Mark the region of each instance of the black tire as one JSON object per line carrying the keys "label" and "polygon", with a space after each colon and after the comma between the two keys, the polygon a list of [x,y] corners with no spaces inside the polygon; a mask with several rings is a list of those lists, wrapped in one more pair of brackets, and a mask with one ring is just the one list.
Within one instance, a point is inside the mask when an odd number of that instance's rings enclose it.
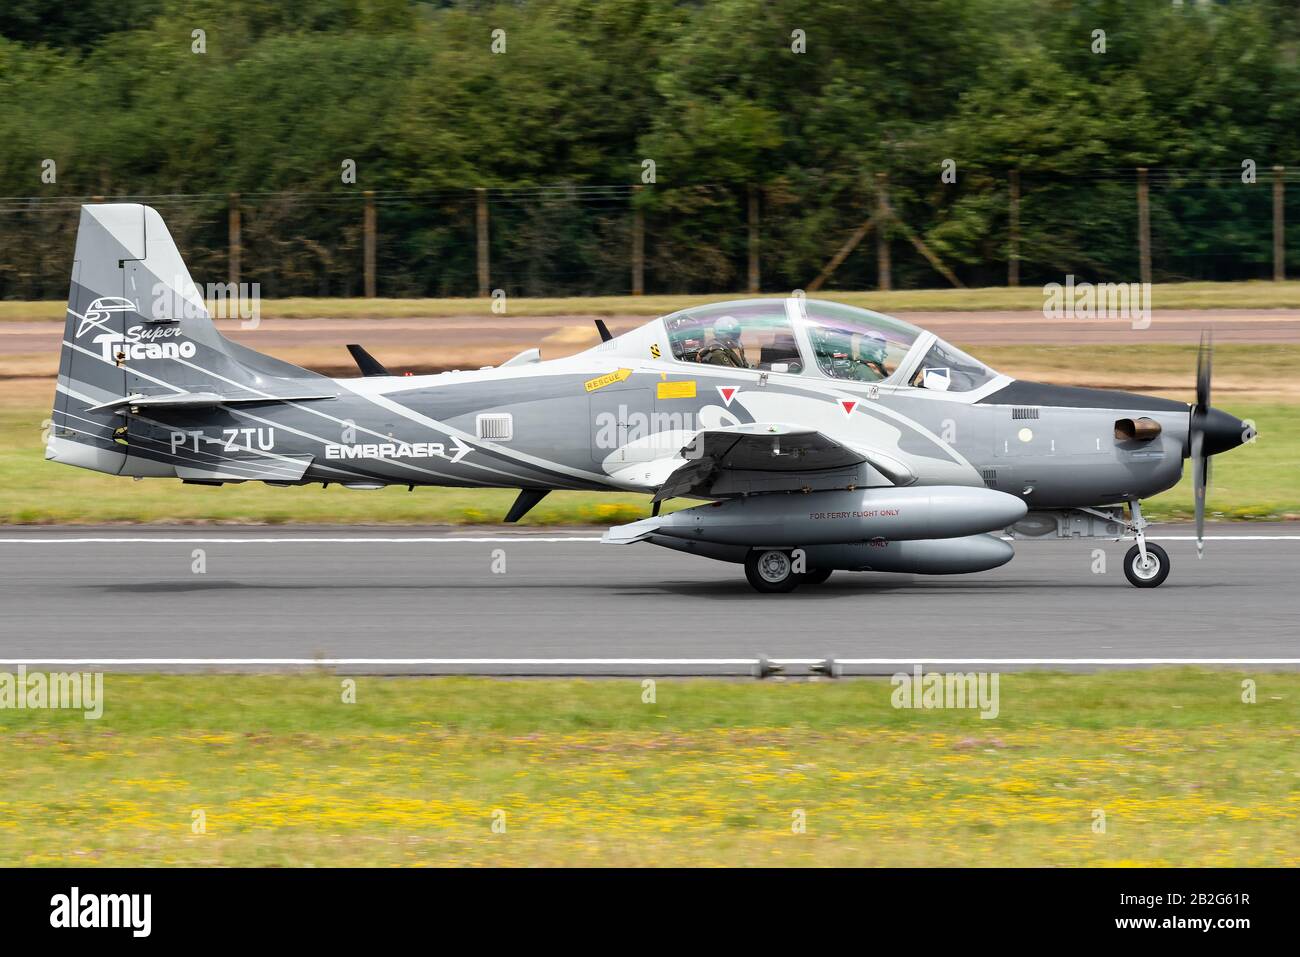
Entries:
{"label": "black tire", "polygon": [[833,569],[814,569],[804,573],[802,576],[801,584],[810,585],[815,585],[823,583],[829,579],[833,572]]}
{"label": "black tire", "polygon": [[1168,576],[1171,566],[1167,552],[1161,546],[1147,542],[1146,547],[1149,561],[1154,567],[1142,568],[1141,552],[1135,544],[1127,553],[1124,560],[1124,573],[1131,585],[1140,588],[1154,588],[1163,583]]}
{"label": "black tire", "polygon": [[789,551],[774,549],[750,550],[745,561],[745,571],[748,581],[755,590],[761,593],[787,593],[793,591],[800,583],[802,576],[793,570],[793,558]]}

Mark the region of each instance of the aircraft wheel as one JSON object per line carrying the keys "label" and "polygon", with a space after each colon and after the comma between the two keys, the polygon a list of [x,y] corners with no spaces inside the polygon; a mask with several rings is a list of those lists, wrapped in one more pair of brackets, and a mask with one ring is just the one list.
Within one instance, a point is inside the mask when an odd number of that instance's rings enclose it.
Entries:
{"label": "aircraft wheel", "polygon": [[814,569],[802,574],[801,584],[810,585],[825,583],[833,573],[833,569]]}
{"label": "aircraft wheel", "polygon": [[751,550],[746,557],[745,566],[746,577],[754,589],[762,593],[784,593],[793,591],[800,583],[801,575],[795,573],[791,552],[779,550]]}
{"label": "aircraft wheel", "polygon": [[1139,548],[1135,545],[1127,552],[1124,561],[1124,572],[1129,582],[1134,586],[1140,588],[1154,588],[1163,583],[1168,576],[1171,565],[1170,560],[1165,550],[1159,545],[1147,543],[1148,564],[1144,566]]}

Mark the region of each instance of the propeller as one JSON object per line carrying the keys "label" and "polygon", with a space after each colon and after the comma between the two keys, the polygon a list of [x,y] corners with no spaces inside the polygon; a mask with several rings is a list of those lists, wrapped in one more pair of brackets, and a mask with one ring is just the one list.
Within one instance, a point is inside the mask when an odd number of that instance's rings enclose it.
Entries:
{"label": "propeller", "polygon": [[1204,541],[1205,501],[1210,472],[1210,456],[1206,450],[1206,427],[1210,409],[1213,341],[1211,331],[1202,331],[1198,353],[1196,387],[1196,403],[1191,409],[1189,431],[1189,456],[1192,460],[1196,538],[1198,560],[1203,557]]}

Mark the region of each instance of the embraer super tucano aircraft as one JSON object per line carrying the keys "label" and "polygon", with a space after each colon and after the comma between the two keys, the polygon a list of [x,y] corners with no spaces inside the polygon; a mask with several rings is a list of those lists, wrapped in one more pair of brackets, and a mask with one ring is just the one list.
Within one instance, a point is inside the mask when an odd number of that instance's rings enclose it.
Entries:
{"label": "embraer super tucano aircraft", "polygon": [[[997,372],[926,331],[871,311],[801,297],[753,299],[692,307],[613,338],[577,355],[545,362],[531,349],[492,369],[394,377],[359,346],[350,346],[363,376],[331,379],[232,343],[217,331],[159,214],[136,203],[82,207],[47,459],[113,474],[211,485],[255,481],[278,485],[337,483],[357,490],[404,485],[516,488],[521,492],[505,521],[517,521],[552,489],[641,492],[652,495],[653,516],[607,531],[609,544],[646,542],[744,566],[750,583],[762,593],[822,582],[836,569],[943,574],[990,570],[1013,558],[1011,538],[1136,538],[1123,567],[1133,586],[1154,588],[1170,573],[1166,550],[1146,540],[1139,501],[1177,484],[1187,457],[1193,461],[1198,544],[1201,539],[1208,458],[1251,438],[1248,425],[1210,405],[1210,350],[1201,348],[1195,405],[1137,394],[1018,381]],[[660,515],[660,502],[680,496],[708,503]]]}

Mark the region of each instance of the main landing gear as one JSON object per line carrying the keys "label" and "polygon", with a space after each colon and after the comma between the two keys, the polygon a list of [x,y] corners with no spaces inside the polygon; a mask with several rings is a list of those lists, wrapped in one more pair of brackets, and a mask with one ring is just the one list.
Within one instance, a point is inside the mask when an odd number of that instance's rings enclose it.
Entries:
{"label": "main landing gear", "polygon": [[801,573],[794,571],[795,563],[791,552],[777,549],[754,549],[749,552],[745,560],[745,568],[746,576],[752,587],[761,593],[784,593],[793,591],[800,583]]}
{"label": "main landing gear", "polygon": [[1130,530],[1134,532],[1137,542],[1126,554],[1123,567],[1124,573],[1131,585],[1140,588],[1154,588],[1163,583],[1169,574],[1171,564],[1168,554],[1161,546],[1146,542],[1145,531],[1147,523],[1142,516],[1139,502],[1133,499],[1130,503],[1131,518]]}
{"label": "main landing gear", "polygon": [[762,593],[789,593],[800,585],[816,585],[824,582],[833,574],[833,569],[808,569],[802,572],[796,570],[795,552],[779,549],[755,549],[750,551],[745,560],[746,577],[754,589]]}

